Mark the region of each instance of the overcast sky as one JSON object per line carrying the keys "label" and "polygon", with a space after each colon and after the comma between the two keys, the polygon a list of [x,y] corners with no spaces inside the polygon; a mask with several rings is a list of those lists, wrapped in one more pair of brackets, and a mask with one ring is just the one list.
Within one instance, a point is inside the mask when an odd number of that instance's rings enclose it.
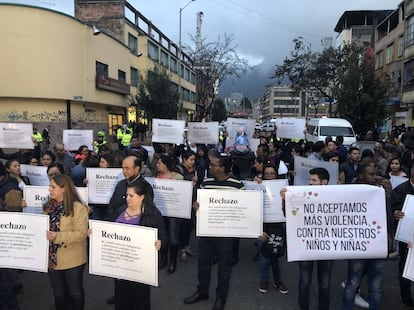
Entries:
{"label": "overcast sky", "polygon": [[[251,100],[263,93],[265,85],[251,86],[261,80],[255,77],[260,74],[263,80],[259,84],[270,83],[268,79],[275,65],[280,64],[293,48],[292,40],[301,35],[311,46],[314,51],[321,51],[321,39],[325,37],[332,37],[334,43],[337,34],[333,30],[344,11],[361,10],[396,10],[401,0],[255,0],[196,0],[192,2],[188,0],[130,0],[129,2],[172,40],[178,43],[179,37],[179,16],[180,8],[185,8],[182,12],[182,45],[191,44],[189,34],[195,35],[196,29],[196,13],[202,11],[204,15],[201,30],[203,37],[207,37],[207,41],[214,41],[225,33],[234,35],[237,50],[239,55],[248,60],[251,65],[256,65],[256,69],[247,75],[240,81],[231,79],[225,83],[226,92],[236,91],[248,93]],[[73,0],[7,0],[0,2],[21,3],[45,7],[73,15]]]}

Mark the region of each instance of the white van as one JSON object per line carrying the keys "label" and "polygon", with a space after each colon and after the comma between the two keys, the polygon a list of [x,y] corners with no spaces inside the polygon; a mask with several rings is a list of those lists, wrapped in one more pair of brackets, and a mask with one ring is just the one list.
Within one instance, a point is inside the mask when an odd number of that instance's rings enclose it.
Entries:
{"label": "white van", "polygon": [[344,136],[344,145],[348,146],[355,142],[356,142],[356,138],[355,133],[350,122],[344,119],[338,118],[315,118],[308,121],[306,127],[305,137],[307,141],[315,142],[318,141],[325,141],[326,136],[331,136],[335,140],[337,136]]}

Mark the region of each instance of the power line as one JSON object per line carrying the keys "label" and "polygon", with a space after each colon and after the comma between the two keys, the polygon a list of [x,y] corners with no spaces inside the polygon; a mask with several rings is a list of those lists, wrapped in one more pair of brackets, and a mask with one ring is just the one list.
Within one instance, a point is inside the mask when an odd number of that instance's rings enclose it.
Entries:
{"label": "power line", "polygon": [[[276,27],[284,29],[284,30],[298,34],[305,34],[314,37],[319,38],[322,36],[315,34],[311,33],[301,29],[288,25],[277,20],[273,18],[268,17],[264,15],[259,12],[243,6],[237,2],[232,0],[209,0],[218,5],[229,9],[233,12],[235,12],[243,16],[248,16],[246,17],[252,18]],[[230,6],[223,3],[225,1],[232,4],[234,6]]]}

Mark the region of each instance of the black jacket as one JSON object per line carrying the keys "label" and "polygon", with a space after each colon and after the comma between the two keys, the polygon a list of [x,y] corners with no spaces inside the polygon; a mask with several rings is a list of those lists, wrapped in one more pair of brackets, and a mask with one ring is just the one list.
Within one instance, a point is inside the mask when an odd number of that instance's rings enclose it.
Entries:
{"label": "black jacket", "polygon": [[411,180],[409,180],[405,182],[396,187],[392,192],[391,197],[391,208],[393,213],[396,210],[401,210],[402,208],[407,194],[414,195],[414,188],[410,181]]}
{"label": "black jacket", "polygon": [[[167,237],[163,219],[161,214],[159,210],[155,207],[150,207],[144,206],[142,209],[141,220],[140,218],[139,226],[142,226],[156,228],[158,229],[158,239],[161,240],[161,248],[167,244]],[[126,204],[121,207],[117,208],[113,221],[115,221],[118,216],[127,208]]]}
{"label": "black jacket", "polygon": [[127,180],[125,179],[120,181],[116,186],[113,193],[109,203],[109,210],[112,214],[116,214],[118,213],[117,209],[122,208],[125,204],[126,206],[126,195],[128,184],[136,182],[145,182],[149,185],[148,189],[150,192],[151,198],[155,197],[154,196],[152,187],[145,181],[143,176],[139,175],[138,176],[131,180]]}

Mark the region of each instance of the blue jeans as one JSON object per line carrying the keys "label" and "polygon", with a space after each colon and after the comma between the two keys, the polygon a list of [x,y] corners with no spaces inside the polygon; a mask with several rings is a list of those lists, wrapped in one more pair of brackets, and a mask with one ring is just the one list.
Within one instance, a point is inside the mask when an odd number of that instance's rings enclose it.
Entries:
{"label": "blue jeans", "polygon": [[55,306],[56,310],[64,310],[73,309],[80,310],[84,309],[85,298],[84,294],[83,281],[83,272],[85,264],[72,268],[63,270],[49,270],[49,276],[55,299]]}
{"label": "blue jeans", "polygon": [[317,264],[318,281],[319,291],[319,297],[318,302],[319,306],[318,310],[328,310],[330,302],[330,287],[331,273],[333,265],[333,261],[329,260],[325,260],[323,261],[299,261],[299,303],[300,309],[304,310],[308,310],[310,306],[310,287],[312,278],[313,270],[313,266],[314,262]]}
{"label": "blue jeans", "polygon": [[261,249],[263,242],[262,240],[257,240],[256,243],[258,248],[259,258],[260,281],[268,281],[269,279],[269,265],[271,266],[273,274],[273,278],[274,282],[280,281],[281,279],[281,274],[279,258],[277,258],[269,260],[269,258],[264,257],[261,252]]}
{"label": "blue jeans", "polygon": [[356,291],[360,284],[363,275],[366,269],[368,277],[368,294],[369,310],[375,310],[380,309],[381,289],[381,283],[386,264],[386,259],[369,259],[363,260],[359,259],[357,260],[348,260],[348,273],[346,286],[344,292],[342,306],[341,310],[352,310],[354,305],[354,300]]}

